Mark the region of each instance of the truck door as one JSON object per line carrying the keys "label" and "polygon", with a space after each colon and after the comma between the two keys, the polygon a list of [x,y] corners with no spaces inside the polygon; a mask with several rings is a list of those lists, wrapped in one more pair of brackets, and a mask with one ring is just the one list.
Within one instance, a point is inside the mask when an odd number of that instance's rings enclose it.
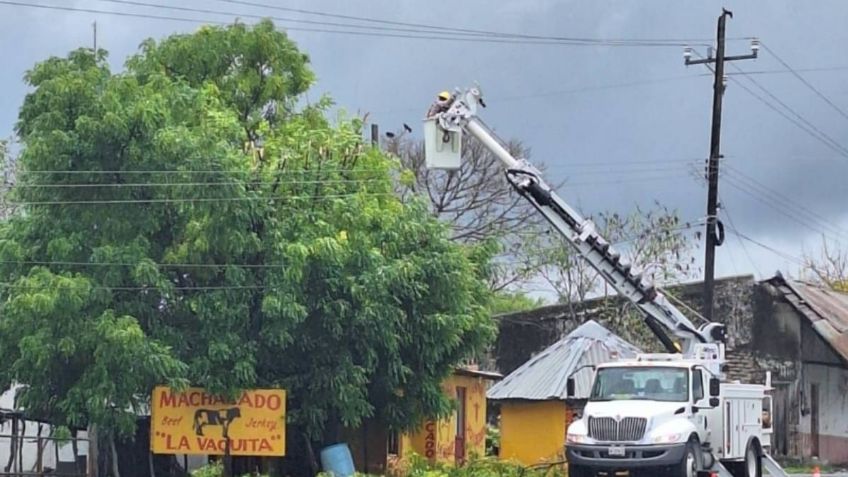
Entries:
{"label": "truck door", "polygon": [[[706,397],[703,372],[699,367],[692,370],[692,402],[695,408],[708,405],[708,401]],[[698,408],[697,411],[693,416],[693,421],[699,433],[699,438],[701,442],[708,442],[711,438],[707,424],[708,414]]]}

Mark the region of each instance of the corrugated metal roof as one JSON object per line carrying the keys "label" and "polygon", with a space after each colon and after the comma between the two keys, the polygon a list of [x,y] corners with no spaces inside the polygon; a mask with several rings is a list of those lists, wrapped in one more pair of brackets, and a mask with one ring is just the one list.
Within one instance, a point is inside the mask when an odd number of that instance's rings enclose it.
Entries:
{"label": "corrugated metal roof", "polygon": [[848,365],[848,294],[838,292],[800,281],[790,281],[778,275],[778,286],[792,305],[811,322],[813,328],[833,349]]}
{"label": "corrugated metal roof", "polygon": [[[563,338],[533,357],[492,387],[487,393],[487,398],[494,400],[516,399],[537,400],[566,400],[566,380],[573,372],[582,366],[607,362],[613,359],[613,354],[622,357],[633,357],[641,351],[591,319]],[[575,398],[579,399],[588,397],[590,391],[592,374],[591,369],[587,368],[575,373]]]}
{"label": "corrugated metal roof", "polygon": [[481,378],[491,380],[498,380],[504,377],[502,374],[495,372],[481,370],[464,367],[460,367],[455,369],[454,374],[458,375]]}

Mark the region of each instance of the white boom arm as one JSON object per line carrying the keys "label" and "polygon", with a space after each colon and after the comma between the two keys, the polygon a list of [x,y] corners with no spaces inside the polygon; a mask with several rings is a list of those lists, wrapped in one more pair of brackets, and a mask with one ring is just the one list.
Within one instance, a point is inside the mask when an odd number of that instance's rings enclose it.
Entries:
{"label": "white boom arm", "polygon": [[[705,352],[711,355],[697,357],[724,361],[724,351],[725,327],[719,323],[710,323],[698,328],[661,293],[642,279],[641,275],[631,273],[631,266],[621,262],[619,254],[597,233],[591,220],[585,219],[565,202],[546,184],[537,170],[525,160],[513,157],[497,137],[477,116],[477,105],[484,105],[480,89],[476,87],[457,94],[449,109],[429,119],[437,124],[435,141],[444,143],[455,142],[457,138],[450,136],[464,131],[474,136],[503,162],[507,179],[512,186],[535,207],[581,256],[621,295],[636,305],[645,316],[647,324],[669,352],[681,352],[686,356],[695,357]],[[663,328],[678,338],[682,349],[678,349]],[[699,343],[712,343],[712,346],[695,346]]]}

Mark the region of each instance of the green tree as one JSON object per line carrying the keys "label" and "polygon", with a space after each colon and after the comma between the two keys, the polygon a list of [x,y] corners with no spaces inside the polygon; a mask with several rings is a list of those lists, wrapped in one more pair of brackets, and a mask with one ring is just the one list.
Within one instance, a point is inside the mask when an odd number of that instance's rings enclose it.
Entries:
{"label": "green tree", "polygon": [[103,58],[83,49],[37,64],[26,78],[33,90],[22,105],[17,131],[21,141],[20,174],[11,195],[21,210],[0,227],[0,271],[3,277],[0,343],[2,384],[24,383],[20,404],[71,427],[90,422],[124,435],[134,429],[134,410],[143,406],[154,384],[197,385],[225,395],[244,388],[281,386],[289,390],[290,421],[314,440],[333,439],[341,425],[354,426],[371,415],[401,429],[451,410],[439,386],[454,365],[483,350],[495,332],[487,312],[491,246],[459,246],[419,199],[402,200],[392,192],[396,162],[362,142],[361,122],[341,117],[333,123],[324,118],[328,100],[298,111],[294,105],[313,80],[306,56],[267,20],[255,26],[203,27],[198,32],[145,43],[123,73],[112,74]]}
{"label": "green tree", "polygon": [[531,310],[545,305],[545,301],[542,297],[532,298],[525,293],[518,291],[513,292],[507,291],[502,291],[495,294],[492,299],[490,308],[491,314],[496,315]]}

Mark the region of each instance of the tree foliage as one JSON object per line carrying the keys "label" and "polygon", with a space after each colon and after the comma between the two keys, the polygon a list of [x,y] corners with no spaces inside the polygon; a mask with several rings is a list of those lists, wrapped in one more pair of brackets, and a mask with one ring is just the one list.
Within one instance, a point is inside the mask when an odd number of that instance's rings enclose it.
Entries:
{"label": "tree foliage", "polygon": [[255,26],[203,27],[196,33],[145,42],[124,73],[111,73],[103,55],[81,50],[37,64],[25,77],[32,89],[22,105],[17,129],[23,147],[19,159],[20,175],[11,195],[20,211],[0,226],[0,271],[3,277],[0,343],[2,384],[23,383],[20,405],[70,427],[93,423],[127,435],[134,427],[134,410],[143,406],[154,384],[203,386],[216,393],[231,394],[242,388],[281,386],[289,390],[290,421],[316,440],[339,424],[354,425],[370,415],[402,428],[450,410],[439,384],[456,364],[483,349],[494,333],[487,310],[490,246],[466,247],[451,241],[449,228],[434,219],[423,202],[394,195],[394,161],[362,142],[360,121],[341,118],[334,124],[325,118],[328,101],[297,111],[294,104],[314,79],[306,57],[267,20]]}

